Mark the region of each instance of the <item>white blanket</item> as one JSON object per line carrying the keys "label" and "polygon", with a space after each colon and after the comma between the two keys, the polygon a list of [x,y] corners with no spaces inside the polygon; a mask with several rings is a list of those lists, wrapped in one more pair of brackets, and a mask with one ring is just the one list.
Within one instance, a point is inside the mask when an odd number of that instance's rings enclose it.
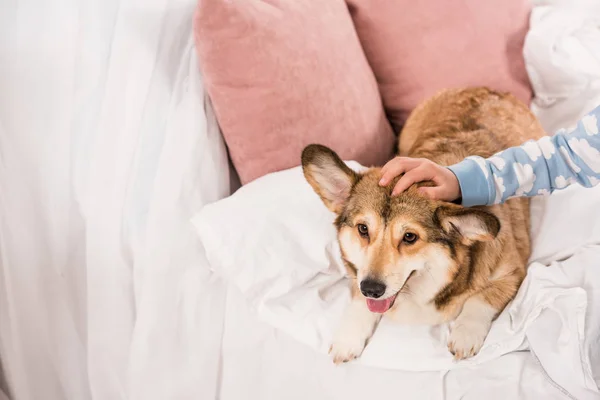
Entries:
{"label": "white blanket", "polygon": [[574,123],[597,105],[600,99],[600,4],[597,0],[535,0],[536,7],[532,11],[530,29],[526,38],[524,53],[528,73],[535,92],[532,109],[540,119],[548,132],[553,132],[561,128],[565,128]]}
{"label": "white blanket", "polygon": [[[536,238],[532,260],[547,264],[555,260],[552,272],[536,270],[536,277],[547,279],[544,273],[553,275],[548,279],[557,288],[568,289],[572,298],[586,299],[586,319],[570,336],[564,327],[574,321],[562,318],[555,310],[545,312],[528,333],[532,349],[540,359],[550,377],[574,394],[576,398],[587,398],[595,385],[600,386],[600,286],[599,282],[600,256],[600,214],[596,213],[600,199],[597,194],[598,188],[589,191],[581,188],[570,188],[554,195],[547,204],[544,199],[535,199],[531,208],[534,215],[544,213],[549,216],[533,228]],[[536,95],[532,108],[549,132],[572,125],[587,112],[600,104],[600,3],[594,0],[538,0],[531,16],[531,29],[527,37],[524,51],[527,67]],[[589,365],[579,363],[578,351],[589,356]],[[548,251],[540,249],[540,242],[549,243]],[[562,307],[567,306],[565,299],[559,301]],[[585,334],[574,340],[574,333],[580,334]],[[560,332],[559,341],[551,341]],[[575,234],[563,235],[565,229]],[[578,342],[581,347],[574,346]]]}
{"label": "white blanket", "polygon": [[188,219],[205,204],[230,194],[227,152],[202,86],[191,32],[195,0],[106,0],[90,2],[21,0],[1,2],[0,24],[0,356],[13,400],[215,399],[217,388],[219,349],[224,294],[211,279]]}

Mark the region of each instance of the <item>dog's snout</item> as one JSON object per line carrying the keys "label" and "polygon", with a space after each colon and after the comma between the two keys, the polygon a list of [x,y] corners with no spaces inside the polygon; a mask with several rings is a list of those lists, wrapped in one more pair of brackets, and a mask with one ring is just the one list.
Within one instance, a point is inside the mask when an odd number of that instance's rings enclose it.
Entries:
{"label": "dog's snout", "polygon": [[382,296],[386,290],[386,285],[378,281],[370,279],[366,279],[361,282],[360,287],[362,293],[365,297],[374,298],[378,298]]}

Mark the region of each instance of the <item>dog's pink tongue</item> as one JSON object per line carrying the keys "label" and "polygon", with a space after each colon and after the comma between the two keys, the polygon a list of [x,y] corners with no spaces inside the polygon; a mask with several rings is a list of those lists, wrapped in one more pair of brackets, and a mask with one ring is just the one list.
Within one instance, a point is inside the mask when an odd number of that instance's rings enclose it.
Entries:
{"label": "dog's pink tongue", "polygon": [[392,296],[383,300],[380,300],[369,298],[366,299],[368,308],[371,312],[378,313],[385,313],[391,306],[396,296]]}

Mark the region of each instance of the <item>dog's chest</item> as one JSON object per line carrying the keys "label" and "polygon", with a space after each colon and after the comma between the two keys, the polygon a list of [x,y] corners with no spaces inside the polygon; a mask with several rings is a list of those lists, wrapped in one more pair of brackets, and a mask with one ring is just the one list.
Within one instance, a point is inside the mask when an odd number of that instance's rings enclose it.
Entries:
{"label": "dog's chest", "polygon": [[456,316],[453,311],[446,308],[442,311],[436,307],[434,299],[437,293],[439,293],[447,283],[446,277],[447,275],[443,268],[439,268],[439,270],[431,269],[430,272],[419,274],[414,281],[410,282],[405,291],[399,294],[395,301],[394,305],[387,313],[392,320],[405,324],[434,325],[447,322]]}
{"label": "dog's chest", "polygon": [[448,321],[448,315],[439,311],[433,302],[422,302],[414,299],[409,296],[398,296],[393,307],[386,315],[393,321],[404,324],[419,325],[437,325]]}

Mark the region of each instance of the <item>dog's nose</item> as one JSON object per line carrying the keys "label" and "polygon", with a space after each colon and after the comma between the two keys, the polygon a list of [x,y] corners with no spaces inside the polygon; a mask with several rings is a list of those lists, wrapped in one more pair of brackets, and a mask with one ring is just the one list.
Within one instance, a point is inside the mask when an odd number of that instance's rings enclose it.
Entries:
{"label": "dog's nose", "polygon": [[365,297],[374,298],[379,298],[385,293],[386,289],[386,285],[376,280],[366,279],[361,282],[360,287],[362,293]]}

